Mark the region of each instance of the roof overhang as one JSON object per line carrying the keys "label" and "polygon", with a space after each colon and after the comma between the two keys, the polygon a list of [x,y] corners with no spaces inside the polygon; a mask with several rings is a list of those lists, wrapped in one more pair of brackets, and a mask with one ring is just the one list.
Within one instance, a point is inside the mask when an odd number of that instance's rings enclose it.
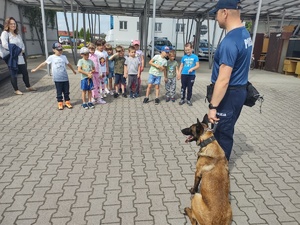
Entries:
{"label": "roof overhang", "polygon": [[[70,11],[72,2],[74,11],[78,7],[81,12],[85,12],[110,15],[118,15],[139,17],[143,12],[146,4],[146,0],[63,0],[66,10]],[[207,14],[215,5],[217,1],[209,0],[156,0],[156,17],[177,18],[207,18]],[[284,13],[285,20],[300,20],[300,0],[264,0],[261,7],[260,20],[275,19],[281,19]],[[242,15],[243,19],[255,19],[259,0],[241,0],[242,10]],[[44,0],[45,9],[51,9],[59,11],[63,11],[62,2],[61,0]],[[19,5],[34,6],[40,6],[40,0],[9,0]],[[150,1],[150,5],[149,16],[152,16],[153,1]]]}

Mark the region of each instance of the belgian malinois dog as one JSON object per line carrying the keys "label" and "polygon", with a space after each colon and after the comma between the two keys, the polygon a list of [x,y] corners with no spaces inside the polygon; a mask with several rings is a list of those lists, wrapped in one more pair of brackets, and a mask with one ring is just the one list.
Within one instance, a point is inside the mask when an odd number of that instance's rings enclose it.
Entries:
{"label": "belgian malinois dog", "polygon": [[[198,119],[196,124],[182,130],[183,135],[189,135],[185,142],[190,142],[195,141],[198,146],[200,146],[196,167],[194,185],[190,190],[191,194],[195,194],[191,201],[191,208],[186,207],[184,210],[186,215],[189,217],[192,225],[197,225],[197,223],[201,225],[230,225],[232,220],[232,211],[229,199],[229,193],[230,185],[229,178],[228,163],[223,150],[213,136],[213,131],[209,128],[207,115],[205,115],[201,124]],[[199,185],[200,183],[200,193],[197,193]]]}

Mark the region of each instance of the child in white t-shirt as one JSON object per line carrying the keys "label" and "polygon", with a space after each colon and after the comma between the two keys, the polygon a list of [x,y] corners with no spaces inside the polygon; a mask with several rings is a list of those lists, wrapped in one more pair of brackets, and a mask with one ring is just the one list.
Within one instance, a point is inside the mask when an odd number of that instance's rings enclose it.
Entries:
{"label": "child in white t-shirt", "polygon": [[70,109],[73,107],[70,103],[69,90],[69,80],[68,75],[66,69],[66,65],[72,70],[75,75],[76,73],[69,61],[68,61],[66,56],[61,54],[63,50],[61,44],[57,42],[55,42],[52,46],[54,54],[49,56],[46,60],[46,61],[42,63],[34,69],[31,70],[31,72],[35,72],[39,69],[47,64],[51,64],[53,81],[54,81],[56,88],[57,95],[58,107],[59,110],[63,110],[64,106],[63,104],[63,100],[65,100],[65,106]]}

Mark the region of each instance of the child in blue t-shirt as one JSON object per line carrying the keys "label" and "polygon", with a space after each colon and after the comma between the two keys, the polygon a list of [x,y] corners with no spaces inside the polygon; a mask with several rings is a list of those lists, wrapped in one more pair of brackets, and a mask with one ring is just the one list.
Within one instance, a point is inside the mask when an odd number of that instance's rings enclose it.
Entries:
{"label": "child in blue t-shirt", "polygon": [[[187,105],[192,106],[191,98],[192,96],[192,90],[195,80],[195,72],[200,66],[198,57],[194,54],[192,53],[193,49],[192,45],[191,43],[187,43],[184,48],[185,54],[182,58],[179,70],[179,75],[178,79],[181,79],[181,85],[182,83],[181,90],[181,99],[179,103],[179,105],[183,105],[185,102],[185,96],[187,99]],[[187,97],[186,94],[186,88],[187,90]]]}

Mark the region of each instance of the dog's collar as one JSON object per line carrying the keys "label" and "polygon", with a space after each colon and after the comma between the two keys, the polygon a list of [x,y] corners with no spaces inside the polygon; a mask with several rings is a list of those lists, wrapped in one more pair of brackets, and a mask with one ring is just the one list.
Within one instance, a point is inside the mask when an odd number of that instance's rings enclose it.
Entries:
{"label": "dog's collar", "polygon": [[216,140],[214,136],[212,136],[207,139],[199,143],[198,146],[202,147],[200,149],[205,147],[212,142]]}

